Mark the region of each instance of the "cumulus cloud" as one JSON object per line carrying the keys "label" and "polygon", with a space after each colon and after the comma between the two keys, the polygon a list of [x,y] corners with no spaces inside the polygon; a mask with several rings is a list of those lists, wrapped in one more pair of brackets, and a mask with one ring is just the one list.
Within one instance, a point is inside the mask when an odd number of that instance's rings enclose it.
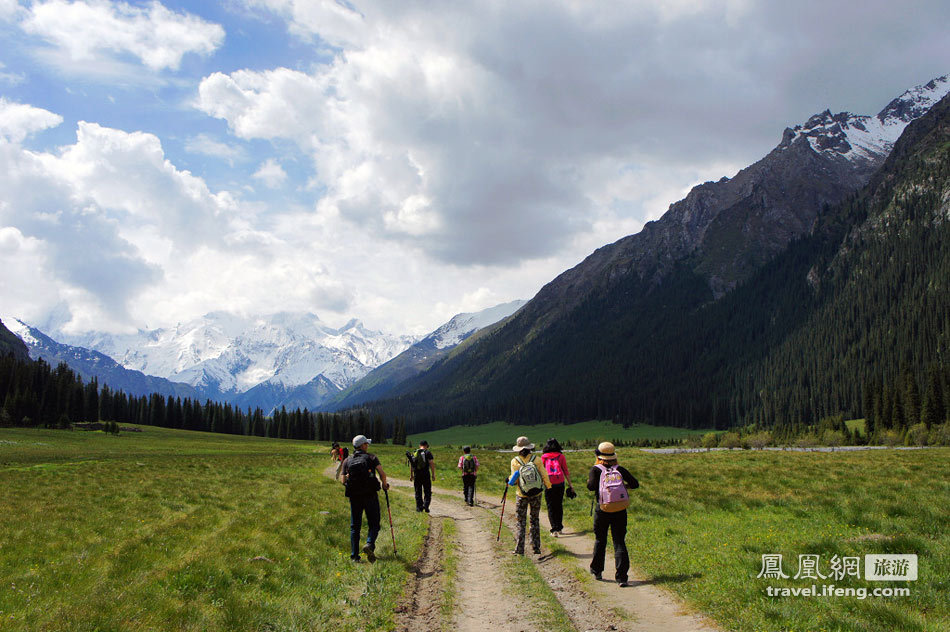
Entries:
{"label": "cumulus cloud", "polygon": [[287,178],[287,174],[280,164],[274,158],[269,158],[264,162],[252,176],[262,182],[268,187],[274,189],[278,188],[283,185]]}
{"label": "cumulus cloud", "polygon": [[102,62],[110,65],[123,55],[131,55],[152,70],[177,70],[184,55],[189,53],[210,54],[222,44],[225,34],[222,27],[190,14],[171,11],[156,0],[143,7],[104,0],[49,0],[32,3],[21,26],[26,32],[42,37],[57,50],[61,57],[73,64],[77,62],[87,65]]}
{"label": "cumulus cloud", "polygon": [[47,110],[20,103],[10,102],[0,96],[0,138],[17,143],[22,142],[25,138],[34,133],[60,125],[63,120],[61,116]]}
{"label": "cumulus cloud", "polygon": [[[248,4],[284,15],[294,35],[319,39],[338,50],[332,61],[306,72],[286,68],[213,74],[202,80],[196,105],[206,114],[225,120],[238,138],[291,139],[314,158],[313,185],[323,193],[316,210],[325,217],[340,217],[443,262],[463,264],[511,264],[566,251],[580,234],[592,234],[612,221],[616,229],[649,218],[637,199],[605,200],[604,189],[622,194],[629,179],[628,165],[645,155],[662,166],[661,179],[687,178],[713,159],[728,166],[745,164],[734,147],[749,148],[740,136],[757,132],[748,114],[773,105],[769,91],[758,81],[777,51],[751,24],[756,8],[738,0],[708,3],[635,3],[605,11],[594,5],[574,3],[455,5],[433,13],[425,3],[252,0]],[[771,129],[772,144],[779,140],[781,129]]]}
{"label": "cumulus cloud", "polygon": [[[27,151],[15,142],[28,132],[59,121],[52,113],[35,109],[18,118],[27,122],[9,126],[8,140],[0,141],[0,190],[5,191],[0,208],[0,222],[6,242],[27,244],[42,255],[42,266],[17,281],[28,288],[39,278],[41,287],[56,287],[57,302],[69,293],[73,316],[102,328],[131,325],[136,298],[146,289],[161,284],[170,261],[187,261],[199,248],[225,248],[224,239],[236,214],[237,201],[226,192],[212,193],[201,179],[176,168],[165,157],[160,141],[152,134],[122,131],[80,121],[75,142],[52,153]],[[21,305],[27,311],[37,308],[37,300]],[[10,268],[3,271],[7,283],[13,283]]]}

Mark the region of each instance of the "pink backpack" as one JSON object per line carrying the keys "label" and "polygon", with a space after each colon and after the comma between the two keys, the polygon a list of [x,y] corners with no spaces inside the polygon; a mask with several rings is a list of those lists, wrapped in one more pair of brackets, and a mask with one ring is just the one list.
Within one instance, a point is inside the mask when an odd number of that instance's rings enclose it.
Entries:
{"label": "pink backpack", "polygon": [[546,471],[552,484],[560,483],[564,481],[564,477],[560,465],[559,458],[551,458],[543,459]]}
{"label": "pink backpack", "polygon": [[599,506],[601,511],[611,513],[625,510],[629,505],[630,501],[628,493],[621,474],[616,466],[612,466],[608,468],[600,464],[595,465],[601,470],[601,474],[599,486]]}

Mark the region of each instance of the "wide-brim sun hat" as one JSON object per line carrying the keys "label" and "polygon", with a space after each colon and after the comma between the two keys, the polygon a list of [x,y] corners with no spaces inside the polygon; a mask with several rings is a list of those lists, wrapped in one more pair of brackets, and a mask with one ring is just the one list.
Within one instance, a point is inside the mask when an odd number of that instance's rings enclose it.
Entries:
{"label": "wide-brim sun hat", "polygon": [[352,441],[354,448],[358,448],[364,444],[370,444],[373,442],[364,435],[359,435],[354,437]]}
{"label": "wide-brim sun hat", "polygon": [[617,457],[614,444],[610,442],[601,442],[595,450],[595,454],[601,459],[606,461],[617,460]]}
{"label": "wide-brim sun hat", "polygon": [[522,436],[517,438],[516,445],[512,449],[513,451],[518,452],[525,449],[532,450],[536,447],[534,444],[529,442],[528,437]]}

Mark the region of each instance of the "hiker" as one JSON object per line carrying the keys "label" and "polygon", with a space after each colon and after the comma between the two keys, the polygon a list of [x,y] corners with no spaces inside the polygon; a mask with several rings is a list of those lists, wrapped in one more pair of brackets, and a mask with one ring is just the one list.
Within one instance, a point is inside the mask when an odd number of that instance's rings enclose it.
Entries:
{"label": "hiker", "polygon": [[432,482],[436,479],[434,460],[427,441],[421,439],[418,450],[412,455],[410,471],[410,479],[414,485],[416,505],[416,511],[429,513],[430,509]]}
{"label": "hiker", "polygon": [[628,490],[639,488],[639,483],[626,468],[619,465],[614,445],[609,442],[601,442],[595,450],[596,461],[589,474],[587,488],[596,494],[597,505],[593,522],[595,541],[593,556],[590,566],[590,571],[597,580],[601,580],[604,568],[608,528],[611,533],[615,558],[615,579],[621,587],[629,586],[628,580],[629,558],[625,543],[627,523],[627,507],[629,503]]}
{"label": "hiker", "polygon": [[544,446],[541,459],[552,486],[544,492],[546,508],[550,524],[550,532],[555,537],[561,536],[563,529],[563,500],[566,492],[569,498],[577,497],[570,480],[566,459],[560,444],[555,438],[550,438]]}
{"label": "hiker", "polygon": [[474,506],[475,489],[476,479],[479,467],[479,462],[476,456],[472,455],[470,446],[463,446],[463,454],[458,461],[458,468],[461,472],[463,487],[463,491],[465,502],[470,506]]}
{"label": "hiker", "polygon": [[531,453],[535,446],[523,436],[518,438],[512,450],[518,454],[512,459],[510,469],[511,475],[507,481],[507,485],[517,485],[516,515],[518,522],[517,542],[513,554],[524,555],[527,515],[530,509],[530,523],[532,552],[537,555],[541,555],[541,542],[539,517],[541,504],[541,491],[552,486],[544,468]]}
{"label": "hiker", "polygon": [[[351,511],[350,534],[351,552],[350,559],[355,562],[360,562],[360,550],[359,545],[363,514],[365,511],[368,530],[366,544],[362,547],[362,551],[370,562],[375,562],[375,544],[380,528],[380,506],[377,493],[379,489],[388,490],[389,486],[386,475],[377,456],[366,451],[372,442],[363,435],[357,435],[352,441],[355,453],[342,462],[342,481],[346,489],[345,496],[349,498]],[[378,472],[379,480],[375,477]]]}
{"label": "hiker", "polygon": [[337,463],[337,466],[334,478],[339,479],[342,467],[343,459],[344,461],[343,451],[338,442],[333,442],[330,453],[331,455],[331,460]]}

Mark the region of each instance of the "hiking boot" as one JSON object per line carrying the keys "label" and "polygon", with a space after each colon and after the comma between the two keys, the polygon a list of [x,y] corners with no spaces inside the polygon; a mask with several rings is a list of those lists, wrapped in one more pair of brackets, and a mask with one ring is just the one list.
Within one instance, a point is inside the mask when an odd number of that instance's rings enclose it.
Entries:
{"label": "hiking boot", "polygon": [[367,544],[362,548],[362,552],[366,555],[367,558],[370,563],[374,563],[376,559],[374,549],[371,545]]}
{"label": "hiking boot", "polygon": [[602,579],[602,573],[598,571],[593,571],[595,570],[591,569],[590,572],[594,577],[596,580],[601,581]]}
{"label": "hiking boot", "polygon": [[524,551],[518,550],[517,549],[512,552],[513,555],[519,555],[523,556],[524,555]]}
{"label": "hiking boot", "polygon": [[533,550],[533,554],[539,556],[543,555],[542,554],[542,551],[539,549],[535,549],[537,550]]}
{"label": "hiking boot", "polygon": [[430,513],[430,511],[428,507],[427,507],[424,509],[425,513]]}
{"label": "hiking boot", "polygon": [[355,564],[361,562],[361,560],[359,556],[350,556],[350,562]]}
{"label": "hiking boot", "polygon": [[628,580],[624,580],[618,583],[619,587],[629,587],[632,585]]}
{"label": "hiking boot", "polygon": [[559,532],[557,531],[553,531],[552,530],[551,535],[556,538],[559,536]]}

